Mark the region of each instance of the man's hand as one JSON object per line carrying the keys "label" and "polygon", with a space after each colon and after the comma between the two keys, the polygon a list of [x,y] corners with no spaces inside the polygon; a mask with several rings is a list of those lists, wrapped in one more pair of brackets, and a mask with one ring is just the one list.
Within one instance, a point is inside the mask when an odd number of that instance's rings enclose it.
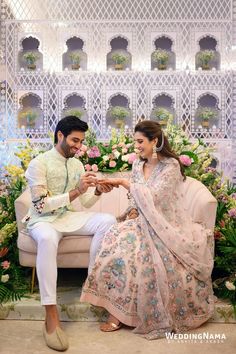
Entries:
{"label": "man's hand", "polygon": [[103,193],[107,193],[111,191],[112,190],[114,186],[110,184],[97,184],[96,189],[100,194]]}
{"label": "man's hand", "polygon": [[93,178],[96,177],[96,174],[90,172],[86,172],[88,173],[83,174],[79,182],[78,189],[81,194],[85,193],[89,187],[93,187],[97,185],[97,178]]}

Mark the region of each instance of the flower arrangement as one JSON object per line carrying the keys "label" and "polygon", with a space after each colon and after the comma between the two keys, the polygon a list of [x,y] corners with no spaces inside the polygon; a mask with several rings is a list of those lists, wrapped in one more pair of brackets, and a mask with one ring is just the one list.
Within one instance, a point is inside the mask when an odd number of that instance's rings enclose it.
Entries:
{"label": "flower arrangement", "polygon": [[67,115],[75,116],[76,117],[80,119],[82,119],[80,118],[84,115],[83,114],[82,110],[78,109],[71,109],[67,111],[66,114]]}
{"label": "flower arrangement", "polygon": [[126,118],[129,117],[130,113],[130,111],[124,107],[120,106],[114,106],[109,109],[108,112],[110,115],[112,119],[113,117],[116,127],[118,128],[120,128],[125,125],[124,124]]}
{"label": "flower arrangement", "polygon": [[26,122],[27,127],[34,128],[35,126],[35,122],[36,120],[38,115],[37,112],[32,110],[33,109],[29,109],[20,113],[19,117],[22,121],[24,119]]}
{"label": "flower arrangement", "polygon": [[209,125],[209,121],[215,119],[217,116],[217,110],[215,108],[209,107],[202,107],[198,110],[197,115],[197,116],[202,122],[202,126],[204,127],[208,127]]}
{"label": "flower arrangement", "polygon": [[80,68],[80,64],[81,56],[79,52],[77,51],[75,51],[71,53],[70,52],[69,56],[72,62],[72,70],[78,70]]}
{"label": "flower arrangement", "polygon": [[203,70],[209,70],[210,68],[210,62],[215,56],[215,51],[213,50],[202,50],[198,53],[197,57],[199,61],[200,65]]}
{"label": "flower arrangement", "polygon": [[172,122],[173,118],[173,114],[167,109],[163,107],[157,107],[153,112],[154,119],[158,119],[157,120],[160,124],[165,126],[169,120],[170,121]]}
{"label": "flower arrangement", "polygon": [[129,61],[129,58],[125,55],[118,53],[114,53],[111,57],[115,64],[115,69],[118,70],[123,70],[125,63],[126,65]]}
{"label": "flower arrangement", "polygon": [[165,70],[167,67],[168,62],[169,58],[169,52],[166,50],[162,49],[158,48],[160,49],[155,50],[152,55],[152,60],[157,63],[157,66],[159,70]]}
{"label": "flower arrangement", "polygon": [[78,156],[83,163],[86,171],[91,171],[95,172],[99,171],[104,172],[118,172],[130,170],[134,161],[138,157],[134,151],[134,144],[131,138],[124,135],[124,131],[122,129],[119,136],[118,136],[115,129],[112,129],[112,137],[110,141],[106,143],[96,142],[96,140],[93,133],[90,131],[86,134],[86,138],[87,146],[82,146]]}
{"label": "flower arrangement", "polygon": [[36,62],[39,58],[38,54],[34,52],[28,52],[24,54],[23,57],[27,63],[27,65],[28,69],[33,70],[37,69],[36,68],[36,64],[35,64]]}

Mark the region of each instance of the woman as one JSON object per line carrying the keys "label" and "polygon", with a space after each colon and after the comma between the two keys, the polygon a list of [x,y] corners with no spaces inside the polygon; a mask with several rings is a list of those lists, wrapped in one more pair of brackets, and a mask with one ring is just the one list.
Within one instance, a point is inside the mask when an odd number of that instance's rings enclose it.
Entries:
{"label": "woman", "polygon": [[182,166],[177,156],[172,150],[158,123],[151,121],[143,121],[135,126],[135,145],[140,154],[140,158],[134,162],[130,181],[123,179],[106,179],[99,182],[122,186],[129,191],[131,205],[127,212],[128,217],[124,221],[112,226],[105,236],[94,266],[84,285],[80,301],[85,301],[105,308],[110,314],[106,323],[102,324],[100,328],[104,331],[111,331],[119,329],[122,323],[135,328],[133,332],[141,334],[148,339],[164,337],[166,332],[183,332],[199,326],[210,318],[213,312],[213,297],[211,279],[213,260],[208,244],[210,232],[202,226],[192,221],[185,207],[181,193],[181,186],[185,178]]}

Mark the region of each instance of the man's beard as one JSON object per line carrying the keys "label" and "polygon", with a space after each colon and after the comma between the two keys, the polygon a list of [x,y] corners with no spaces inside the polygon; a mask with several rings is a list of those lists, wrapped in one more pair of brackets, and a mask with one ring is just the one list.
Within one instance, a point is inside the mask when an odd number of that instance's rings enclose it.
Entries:
{"label": "man's beard", "polygon": [[63,140],[61,144],[61,148],[66,158],[70,158],[74,157],[75,153],[73,153],[71,152],[71,148],[67,143],[65,138],[63,138]]}

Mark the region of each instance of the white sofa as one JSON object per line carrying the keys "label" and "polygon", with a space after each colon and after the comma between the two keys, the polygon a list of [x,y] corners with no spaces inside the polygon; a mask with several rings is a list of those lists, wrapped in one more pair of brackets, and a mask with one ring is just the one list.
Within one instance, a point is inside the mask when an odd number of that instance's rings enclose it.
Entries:
{"label": "white sofa", "polygon": [[[195,222],[203,223],[210,229],[214,228],[216,215],[217,201],[203,184],[192,178],[188,177],[183,185],[183,193],[185,200],[185,205],[190,214]],[[89,261],[89,251],[91,240],[91,236],[69,236],[62,238],[59,244],[57,263],[59,268],[87,268]],[[21,265],[24,266],[35,267],[37,249],[36,244],[34,241],[28,234],[21,222],[22,218],[26,215],[30,204],[30,194],[27,188],[15,202],[15,206],[18,229],[18,237],[19,259]],[[116,216],[121,215],[128,205],[127,192],[124,188],[120,187],[119,189],[114,188],[112,192],[103,195],[97,203],[89,210],[112,213]],[[78,211],[85,210],[76,199],[73,204]]]}

